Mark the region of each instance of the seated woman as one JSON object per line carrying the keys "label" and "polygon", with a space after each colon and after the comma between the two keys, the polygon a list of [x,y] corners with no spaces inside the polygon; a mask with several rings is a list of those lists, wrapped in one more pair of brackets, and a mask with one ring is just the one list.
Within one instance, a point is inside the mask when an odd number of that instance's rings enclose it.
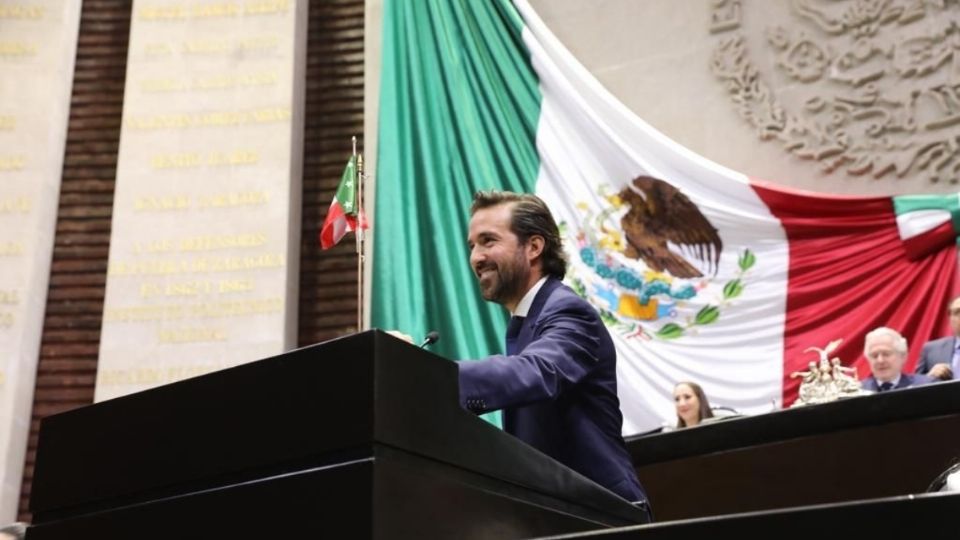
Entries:
{"label": "seated woman", "polygon": [[677,415],[677,428],[691,427],[700,424],[704,419],[713,417],[713,413],[706,396],[699,384],[684,381],[676,384],[674,388],[673,393]]}

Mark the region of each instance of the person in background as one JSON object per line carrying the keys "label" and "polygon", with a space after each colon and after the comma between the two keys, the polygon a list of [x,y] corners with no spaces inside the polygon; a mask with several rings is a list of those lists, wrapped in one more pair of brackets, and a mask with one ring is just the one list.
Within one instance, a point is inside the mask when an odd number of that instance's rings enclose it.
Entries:
{"label": "person in background", "polygon": [[701,386],[695,383],[686,381],[675,384],[673,392],[677,415],[677,428],[692,427],[700,424],[703,420],[714,416],[707,398]]}
{"label": "person in background", "polygon": [[26,533],[26,524],[19,522],[0,528],[0,540],[24,540]]}
{"label": "person in background", "polygon": [[873,330],[866,335],[864,346],[864,355],[869,363],[872,375],[862,380],[861,384],[863,389],[878,392],[905,388],[933,382],[933,378],[920,374],[912,375],[903,373],[902,369],[907,357],[908,345],[906,340],[895,330],[885,327],[880,327]]}
{"label": "person in background", "polygon": [[915,373],[919,375],[926,375],[934,379],[943,380],[953,380],[959,378],[960,366],[960,296],[950,302],[948,309],[950,324],[953,335],[938,339],[925,343],[915,369]]}

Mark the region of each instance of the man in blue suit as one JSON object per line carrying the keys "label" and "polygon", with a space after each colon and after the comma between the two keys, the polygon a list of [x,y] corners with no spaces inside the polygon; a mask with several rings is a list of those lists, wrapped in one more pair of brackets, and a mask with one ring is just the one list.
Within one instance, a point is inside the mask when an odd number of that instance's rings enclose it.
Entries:
{"label": "man in blue suit", "polygon": [[878,392],[900,389],[934,382],[932,378],[922,374],[912,375],[903,373],[902,369],[907,357],[908,346],[906,339],[895,330],[884,327],[879,327],[868,333],[865,338],[864,353],[869,363],[872,375],[861,381],[862,389]]}
{"label": "man in blue suit", "polygon": [[504,192],[478,192],[472,206],[468,240],[471,261],[484,299],[502,304],[512,315],[506,338],[506,355],[496,355],[477,361],[459,362],[460,395],[463,407],[478,413],[503,409],[504,430],[635,504],[647,509],[647,497],[639,483],[621,435],[622,419],[617,395],[616,352],[611,338],[595,309],[560,282],[567,269],[557,225],[543,201],[533,195]]}
{"label": "man in blue suit", "polygon": [[934,340],[924,344],[915,370],[916,374],[924,374],[938,380],[952,380],[960,378],[960,297],[951,300],[948,310],[950,322],[954,335]]}

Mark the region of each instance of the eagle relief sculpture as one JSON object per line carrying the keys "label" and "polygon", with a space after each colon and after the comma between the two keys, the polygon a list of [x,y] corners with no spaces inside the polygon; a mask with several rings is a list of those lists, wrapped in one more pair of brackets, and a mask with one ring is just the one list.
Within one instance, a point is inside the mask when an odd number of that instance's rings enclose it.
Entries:
{"label": "eagle relief sculpture", "polygon": [[721,309],[744,291],[746,274],[756,262],[754,254],[747,248],[740,255],[737,268],[724,273],[733,278],[723,284],[715,284],[720,267],[723,242],[718,231],[696,205],[679,189],[666,181],[641,174],[613,195],[600,185],[601,202],[609,205],[596,214],[585,201],[577,205],[586,214],[571,239],[578,250],[579,259],[590,271],[571,270],[570,281],[575,290],[599,308],[604,321],[627,337],[670,340],[696,332],[693,327],[711,324],[720,317]]}

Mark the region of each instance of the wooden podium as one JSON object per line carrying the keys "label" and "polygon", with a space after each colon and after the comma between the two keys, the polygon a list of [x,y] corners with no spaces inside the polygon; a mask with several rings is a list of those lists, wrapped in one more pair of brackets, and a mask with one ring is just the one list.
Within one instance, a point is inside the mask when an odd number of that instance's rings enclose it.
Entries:
{"label": "wooden podium", "polygon": [[624,500],[459,407],[456,364],[377,331],[369,331],[270,358],[52,416],[41,423],[31,504],[35,524],[28,531],[29,540],[93,538],[100,540],[218,538],[522,538],[641,523],[644,515]]}

